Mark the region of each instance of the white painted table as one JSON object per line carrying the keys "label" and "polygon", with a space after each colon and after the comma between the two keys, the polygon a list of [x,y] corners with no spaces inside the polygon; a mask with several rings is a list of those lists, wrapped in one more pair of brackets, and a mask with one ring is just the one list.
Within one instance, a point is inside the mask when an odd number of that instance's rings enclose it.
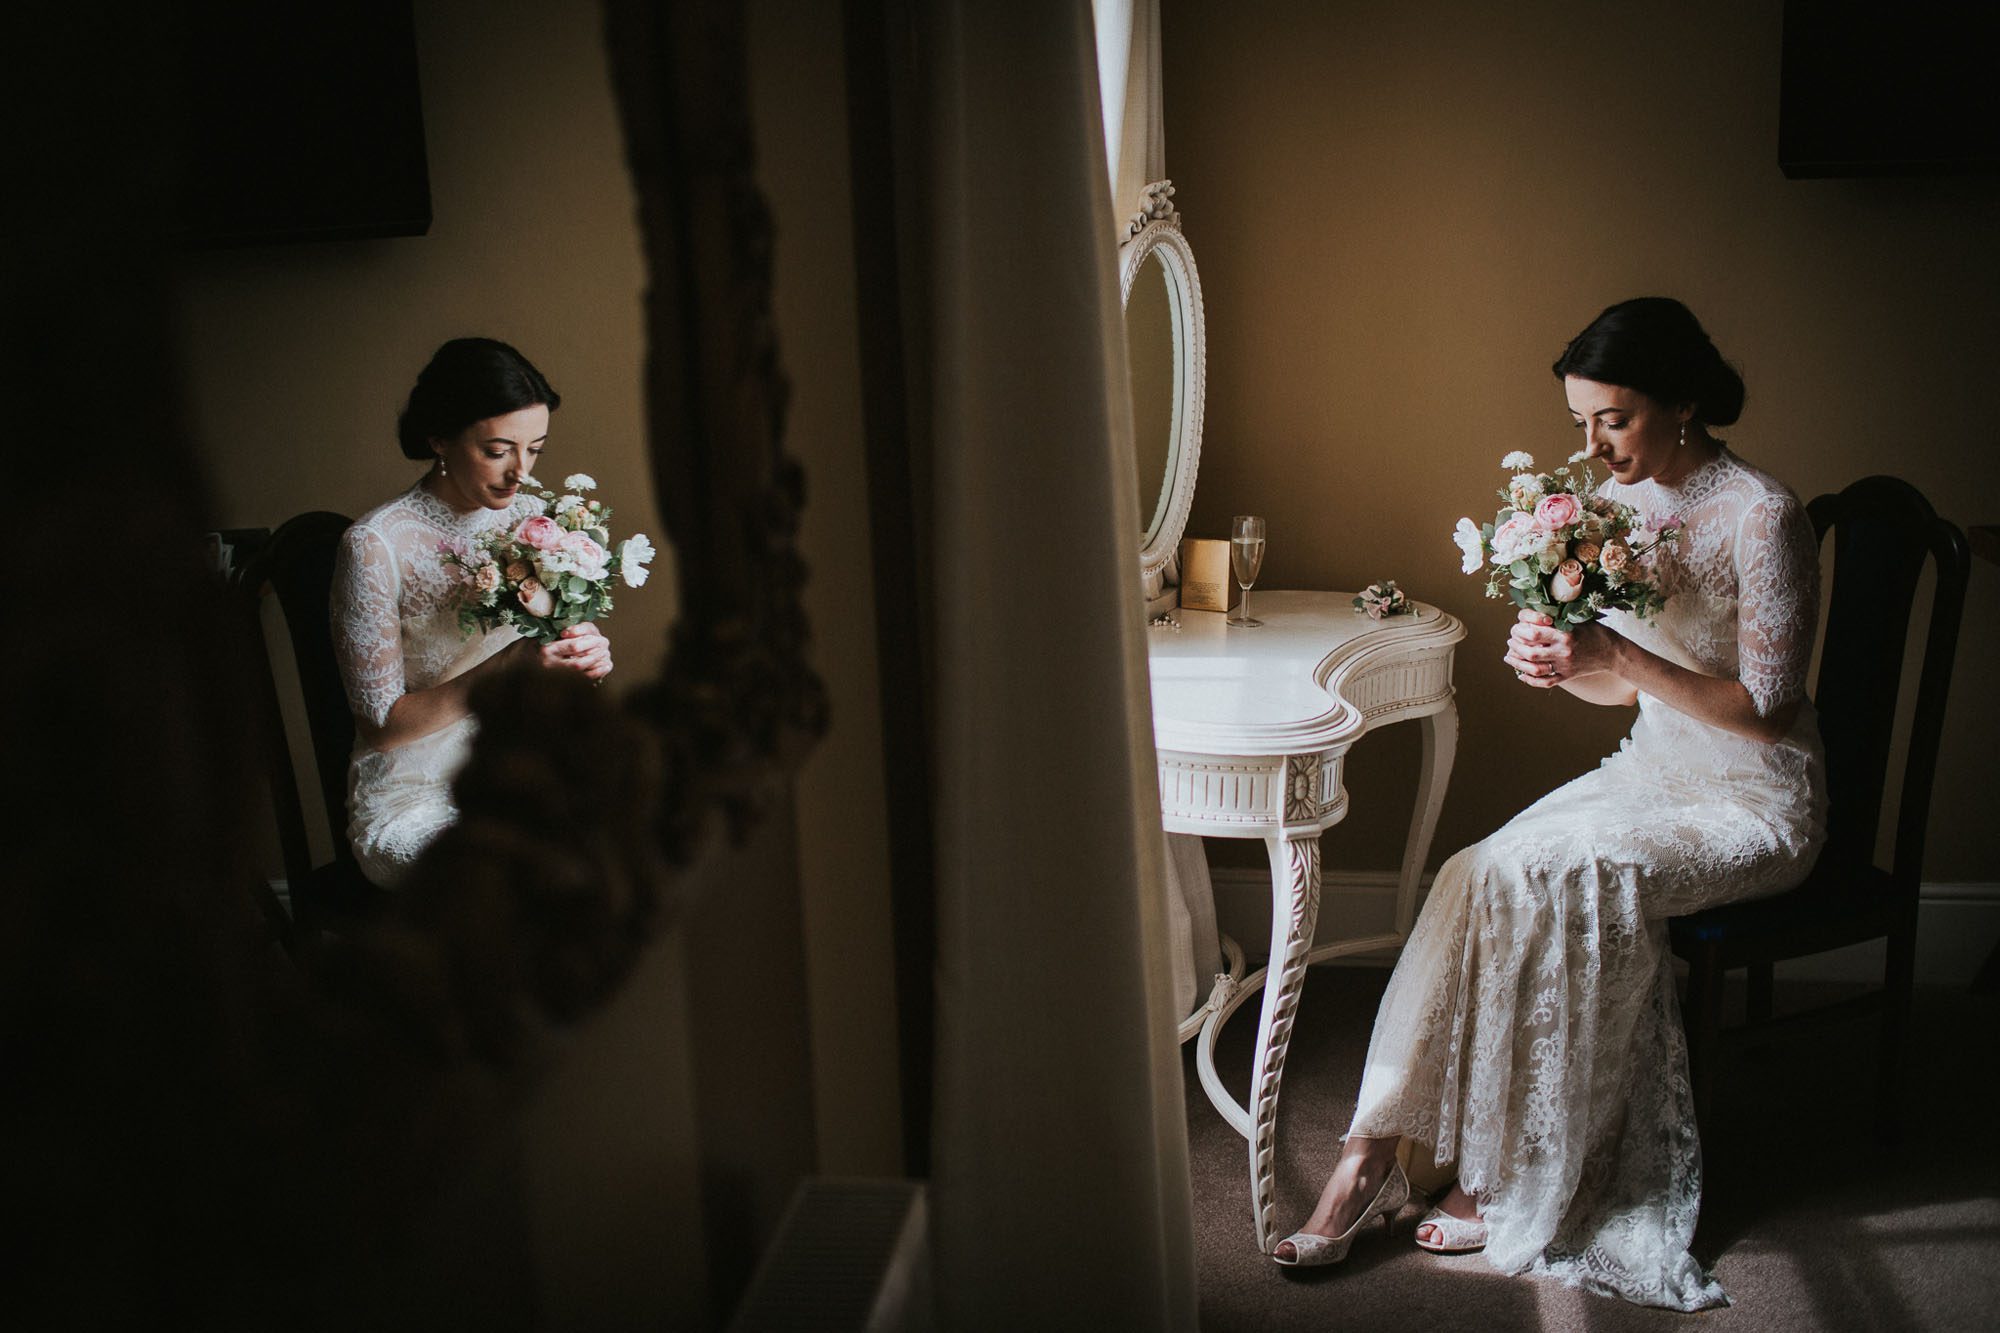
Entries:
{"label": "white painted table", "polygon": [[[1457,732],[1451,661],[1465,628],[1453,617],[1432,606],[1377,622],[1353,611],[1347,592],[1254,592],[1251,612],[1265,623],[1249,630],[1226,627],[1221,613],[1179,611],[1180,629],[1149,632],[1153,710],[1164,827],[1171,834],[1263,839],[1270,857],[1273,903],[1269,966],[1232,986],[1224,978],[1199,1029],[1196,1063],[1204,1088],[1218,1111],[1247,1140],[1258,1248],[1269,1250],[1273,1231],[1273,1131],[1285,1056],[1307,965],[1327,957],[1402,945],[1412,924],[1416,892],[1452,766]],[[1369,729],[1404,719],[1419,719],[1425,740],[1416,807],[1405,841],[1393,932],[1313,947],[1321,884],[1319,834],[1345,816],[1348,800],[1342,777],[1344,753]],[[1231,1098],[1214,1069],[1214,1042],[1221,1025],[1261,986],[1263,997],[1252,1068],[1251,1110]]]}

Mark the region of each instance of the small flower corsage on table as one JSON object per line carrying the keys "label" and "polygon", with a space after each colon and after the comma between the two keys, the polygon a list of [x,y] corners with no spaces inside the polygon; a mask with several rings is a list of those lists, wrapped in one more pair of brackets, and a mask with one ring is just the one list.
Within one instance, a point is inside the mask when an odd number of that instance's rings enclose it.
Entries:
{"label": "small flower corsage on table", "polygon": [[1414,613],[1415,607],[1393,579],[1386,579],[1370,585],[1352,599],[1352,605],[1355,611],[1366,614],[1372,619],[1378,620],[1386,616]]}
{"label": "small flower corsage on table", "polygon": [[563,495],[524,481],[522,489],[543,499],[547,509],[514,525],[496,527],[466,541],[441,541],[436,548],[443,563],[454,571],[461,585],[458,623],[466,635],[508,626],[541,645],[556,641],[568,627],[603,619],[613,609],[613,579],[635,588],[644,585],[655,550],[645,534],[636,534],[613,546],[610,530],[611,507],[583,493],[597,488],[589,474],[577,473],[565,478]]}
{"label": "small flower corsage on table", "polygon": [[1580,452],[1552,472],[1535,472],[1532,455],[1516,450],[1502,458],[1502,466],[1515,472],[1500,494],[1503,505],[1492,522],[1476,526],[1470,517],[1460,519],[1452,538],[1461,550],[1465,574],[1486,572],[1486,597],[1508,596],[1516,606],[1548,616],[1556,628],[1566,630],[1597,619],[1604,611],[1621,608],[1642,619],[1661,610],[1667,599],[1652,580],[1648,557],[1661,546],[1677,542],[1684,524],[1674,515],[1648,521],[1633,507],[1596,494],[1588,463]]}

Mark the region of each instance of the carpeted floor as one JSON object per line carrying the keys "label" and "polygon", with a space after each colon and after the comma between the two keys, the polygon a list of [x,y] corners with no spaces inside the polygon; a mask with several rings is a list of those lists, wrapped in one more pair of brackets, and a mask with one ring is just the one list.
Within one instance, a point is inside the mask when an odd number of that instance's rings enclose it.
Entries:
{"label": "carpeted floor", "polygon": [[[1869,1134],[1875,1029],[1872,1019],[1810,1031],[1762,1054],[1737,1056],[1724,1067],[1706,1141],[1704,1208],[1694,1250],[1729,1290],[1733,1306],[1692,1316],[1641,1308],[1537,1280],[1501,1276],[1476,1255],[1446,1258],[1416,1250],[1411,1237],[1424,1204],[1413,1200],[1386,1237],[1379,1231],[1358,1241],[1346,1262],[1326,1270],[1283,1270],[1256,1252],[1251,1220],[1246,1146],[1210,1106],[1194,1072],[1192,1040],[1184,1050],[1204,1333],[1370,1330],[1534,1329],[1556,1331],[1688,1330],[2000,1329],[2000,1113],[1994,1067],[2000,1052],[2000,997],[1928,989],[1919,993],[1911,1054],[1907,1149],[1880,1149]],[[1388,971],[1322,965],[1309,976],[1286,1070],[1279,1121],[1278,1211],[1282,1235],[1310,1212],[1350,1114],[1373,1015]],[[1247,1085],[1255,1003],[1237,1012],[1220,1043],[1217,1065],[1233,1092]],[[1779,1012],[1796,995],[1779,982]]]}

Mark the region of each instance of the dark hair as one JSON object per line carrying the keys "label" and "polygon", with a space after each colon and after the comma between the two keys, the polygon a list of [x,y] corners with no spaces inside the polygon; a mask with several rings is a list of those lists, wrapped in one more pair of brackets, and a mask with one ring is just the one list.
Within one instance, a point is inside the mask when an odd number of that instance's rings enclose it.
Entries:
{"label": "dark hair", "polygon": [[442,345],[421,372],[398,419],[399,445],[407,458],[425,461],[432,456],[431,439],[450,439],[472,423],[542,403],[552,412],[560,406],[560,397],[543,376],[523,355],[506,343],[486,338],[456,338]]}
{"label": "dark hair", "polygon": [[1551,368],[1558,380],[1570,376],[1634,389],[1666,407],[1693,404],[1695,420],[1707,426],[1729,426],[1740,418],[1746,392],[1740,374],[1725,361],[1691,311],[1676,299],[1644,296],[1609,306],[1569,343]]}

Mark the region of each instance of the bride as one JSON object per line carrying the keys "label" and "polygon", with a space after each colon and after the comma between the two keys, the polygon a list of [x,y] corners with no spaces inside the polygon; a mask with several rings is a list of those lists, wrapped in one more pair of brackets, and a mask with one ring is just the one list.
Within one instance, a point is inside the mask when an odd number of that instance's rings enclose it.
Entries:
{"label": "bride", "polygon": [[1668,918],[1793,887],[1808,873],[1824,836],[1824,786],[1817,726],[1804,690],[1818,610],[1818,548],[1802,504],[1779,482],[1743,461],[1710,432],[1738,420],[1744,386],[1684,305],[1661,297],[1614,304],[1571,341],[1553,367],[1588,455],[1611,470],[1602,492],[1657,521],[1676,514],[1687,523],[1681,542],[1651,556],[1666,609],[1645,622],[1620,611],[1566,634],[1525,610],[1511,632],[1504,660],[1524,685],[1639,710],[1631,734],[1599,768],[1543,797],[1494,834],[1445,862],[1389,983],[1375,1024],[1353,1120],[1333,1173],[1305,1226],[1273,1251],[1279,1264],[1337,1263],[1367,1222],[1394,1215],[1410,1195],[1396,1152],[1402,1140],[1457,1168],[1457,1182],[1417,1228],[1418,1245],[1444,1254],[1480,1250],[1502,1272],[1540,1274],[1640,1303],[1690,1311],[1728,1302],[1689,1252],[1701,1194],[1699,1148],[1667,939]]}
{"label": "bride", "polygon": [[473,682],[511,663],[529,661],[599,680],[612,670],[609,641],[591,623],[574,626],[560,640],[537,649],[509,628],[466,636],[457,622],[457,585],[438,556],[439,542],[460,539],[541,513],[542,501],[519,492],[541,456],[559,396],[535,367],[511,346],[491,339],[463,338],[444,343],[421,372],[397,425],[404,456],[433,464],[410,489],[364,514],[346,532],[337,553],[331,607],[334,646],[357,730],[349,772],[349,840],[362,872],[379,887],[394,887],[423,848],[457,817],[449,785],[464,761],[476,726],[467,701]]}

